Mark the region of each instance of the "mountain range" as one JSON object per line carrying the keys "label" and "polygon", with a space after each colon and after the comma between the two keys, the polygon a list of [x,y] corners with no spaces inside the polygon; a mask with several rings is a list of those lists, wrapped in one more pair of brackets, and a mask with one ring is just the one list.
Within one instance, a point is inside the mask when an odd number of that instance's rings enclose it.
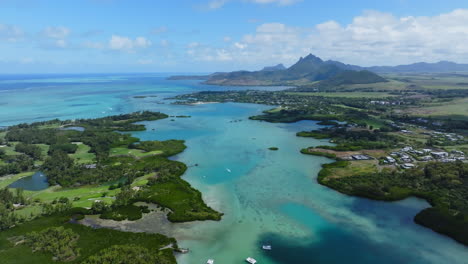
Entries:
{"label": "mountain range", "polygon": [[203,80],[207,84],[231,86],[292,85],[299,86],[306,85],[325,86],[348,84],[363,84],[385,82],[386,80],[377,74],[384,73],[424,73],[447,72],[468,71],[468,64],[458,64],[453,62],[443,61],[436,63],[416,63],[408,65],[363,67],[355,65],[345,64],[341,62],[331,60],[325,61],[311,54],[301,58],[295,64],[288,68],[282,64],[266,67],[259,71],[237,71],[224,73],[220,72],[209,75],[201,76],[175,76],[168,78],[173,80],[188,79],[196,79]]}

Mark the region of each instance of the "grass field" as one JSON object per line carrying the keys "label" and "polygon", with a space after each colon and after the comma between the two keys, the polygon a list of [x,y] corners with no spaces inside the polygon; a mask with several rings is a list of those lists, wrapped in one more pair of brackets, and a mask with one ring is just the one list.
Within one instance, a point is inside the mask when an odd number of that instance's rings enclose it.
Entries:
{"label": "grass field", "polygon": [[163,151],[158,150],[149,152],[145,152],[142,150],[137,149],[119,148],[112,148],[110,151],[110,156],[132,156],[140,158],[143,157],[151,155],[158,155],[163,153]]}
{"label": "grass field", "polygon": [[407,86],[414,85],[420,88],[427,89],[440,89],[444,90],[449,89],[468,89],[468,75],[464,74],[454,74],[444,73],[436,74],[438,73],[430,74],[425,74],[392,74],[384,75],[384,77],[392,79],[396,82],[400,82]]}
{"label": "grass field", "polygon": [[408,115],[409,114],[423,116],[445,117],[449,117],[453,119],[468,120],[468,98],[464,98],[460,99],[456,99],[452,101],[430,106],[418,108],[412,108],[407,110]]}
{"label": "grass field", "polygon": [[1,148],[5,151],[6,156],[7,155],[17,155],[21,154],[17,152],[15,150],[15,144],[17,143],[13,142],[9,142],[11,143],[11,146],[6,146]]}
{"label": "grass field", "polygon": [[344,168],[333,168],[332,171],[330,178],[335,178],[348,177],[353,175],[362,174],[374,173],[378,170],[377,163],[378,165],[378,161],[374,160],[368,160],[364,161],[353,161],[349,163],[349,165]]}
{"label": "grass field", "polygon": [[80,142],[75,143],[78,147],[77,151],[73,154],[69,154],[70,157],[74,159],[75,159],[76,162],[80,164],[87,164],[95,162],[95,159],[96,157],[94,153],[90,153],[91,147]]}
{"label": "grass field", "polygon": [[292,92],[286,94],[295,95],[315,96],[332,97],[337,97],[356,98],[383,98],[395,96],[388,93],[382,92]]}
{"label": "grass field", "polygon": [[[73,206],[78,207],[91,207],[92,203],[96,200],[101,200],[110,203],[112,202],[113,198],[120,190],[118,189],[112,190],[108,190],[110,186],[104,185],[99,186],[86,186],[78,188],[62,188],[58,186],[54,186],[41,191],[25,191],[25,196],[32,198],[37,198],[44,202],[51,202],[55,199],[65,197],[72,201],[73,201]],[[80,200],[74,201],[75,198],[79,198]]]}
{"label": "grass field", "polygon": [[397,80],[389,79],[389,81],[387,82],[376,83],[370,84],[362,84],[344,85],[339,88],[345,90],[346,90],[367,89],[365,90],[370,89],[376,91],[383,91],[381,90],[390,91],[397,91],[406,90],[408,85],[410,85],[410,84]]}

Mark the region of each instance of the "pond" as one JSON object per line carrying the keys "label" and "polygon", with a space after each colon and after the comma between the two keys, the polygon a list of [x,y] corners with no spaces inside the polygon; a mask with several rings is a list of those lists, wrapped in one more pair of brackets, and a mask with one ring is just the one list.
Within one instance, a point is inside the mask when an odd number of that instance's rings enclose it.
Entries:
{"label": "pond", "polygon": [[22,178],[18,180],[10,185],[8,186],[11,188],[21,188],[25,190],[32,191],[38,191],[46,189],[50,186],[49,185],[47,181],[47,177],[41,172],[36,172],[34,175]]}

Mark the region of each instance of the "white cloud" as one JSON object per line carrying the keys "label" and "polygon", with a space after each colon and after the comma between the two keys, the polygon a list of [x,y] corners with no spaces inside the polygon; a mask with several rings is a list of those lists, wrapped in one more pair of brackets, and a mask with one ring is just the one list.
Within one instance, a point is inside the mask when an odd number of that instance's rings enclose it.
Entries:
{"label": "white cloud", "polygon": [[58,27],[46,27],[43,31],[42,29],[41,36],[42,36],[40,45],[44,48],[56,48],[63,49],[68,47],[69,45],[67,39],[72,31],[69,28],[61,26],[56,26]]}
{"label": "white cloud", "polygon": [[[364,65],[387,65],[427,61],[450,60],[461,62],[468,62],[468,47],[466,43],[468,39],[468,9],[459,9],[448,13],[435,16],[408,17],[397,17],[391,14],[374,11],[368,11],[354,18],[351,23],[344,25],[334,21],[328,21],[308,27],[294,27],[280,23],[267,23],[259,25],[254,33],[245,35],[232,44],[226,43],[226,47],[212,47],[201,44],[188,48],[195,60],[215,60],[224,61],[228,58],[240,64],[258,67],[259,64],[284,63],[293,63],[301,56],[311,53],[315,54],[325,59],[334,59],[349,63]],[[274,2],[265,0],[264,2]]]}
{"label": "white cloud", "polygon": [[0,24],[0,40],[5,40],[11,42],[15,42],[20,40],[23,39],[24,35],[24,33],[21,28],[17,27],[19,26],[10,25]]}
{"label": "white cloud", "polygon": [[247,45],[239,42],[235,42],[237,43],[234,43],[234,46],[237,48],[242,50],[243,49],[247,48]]}
{"label": "white cloud", "polygon": [[135,50],[136,49],[141,49],[150,47],[153,43],[147,39],[143,37],[138,37],[133,40],[130,38],[122,36],[116,35],[112,35],[111,39],[109,41],[109,47],[111,50],[126,51],[130,52]]}
{"label": "white cloud", "polygon": [[42,32],[45,37],[56,39],[64,39],[68,37],[71,31],[67,28],[62,26],[57,26],[59,27],[48,27],[43,30],[43,32]]}

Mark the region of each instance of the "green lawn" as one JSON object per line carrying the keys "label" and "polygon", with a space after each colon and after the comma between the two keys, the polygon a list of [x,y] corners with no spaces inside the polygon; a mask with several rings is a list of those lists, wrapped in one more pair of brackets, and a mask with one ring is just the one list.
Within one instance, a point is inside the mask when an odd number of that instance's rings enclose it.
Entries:
{"label": "green lawn", "polygon": [[50,146],[45,144],[34,144],[40,147],[42,152],[42,154],[45,158],[48,154],[48,153]]}
{"label": "green lawn", "polygon": [[[62,188],[58,186],[54,186],[44,190],[38,191],[25,191],[25,196],[32,198],[38,198],[44,202],[50,202],[56,199],[61,197],[65,197],[73,201],[73,206],[78,207],[91,207],[92,203],[96,200],[101,200],[106,202],[111,203],[113,199],[112,199],[121,189],[108,190],[109,186],[107,185],[102,185],[100,186],[85,186],[77,188]],[[75,201],[73,200],[77,197],[81,199]],[[104,193],[107,197],[102,197]]]}
{"label": "green lawn", "polygon": [[70,157],[74,159],[77,163],[81,164],[85,164],[94,163],[96,157],[94,153],[90,153],[91,147],[87,145],[80,142],[75,143],[78,147],[77,151],[73,154],[69,154]]}
{"label": "green lawn", "polygon": [[158,150],[149,152],[145,152],[142,150],[137,149],[119,148],[112,148],[110,151],[110,156],[132,156],[140,158],[143,157],[151,155],[158,155],[163,153],[163,151]]}
{"label": "green lawn", "polygon": [[10,142],[11,146],[6,146],[1,148],[5,151],[6,156],[7,155],[17,155],[21,154],[15,151],[15,146],[17,142]]}
{"label": "green lawn", "polygon": [[414,108],[407,109],[410,114],[424,116],[445,117],[449,117],[453,119],[464,120],[468,120],[468,98],[461,99],[456,99],[452,101],[443,103],[436,105],[418,108],[414,109]]}

